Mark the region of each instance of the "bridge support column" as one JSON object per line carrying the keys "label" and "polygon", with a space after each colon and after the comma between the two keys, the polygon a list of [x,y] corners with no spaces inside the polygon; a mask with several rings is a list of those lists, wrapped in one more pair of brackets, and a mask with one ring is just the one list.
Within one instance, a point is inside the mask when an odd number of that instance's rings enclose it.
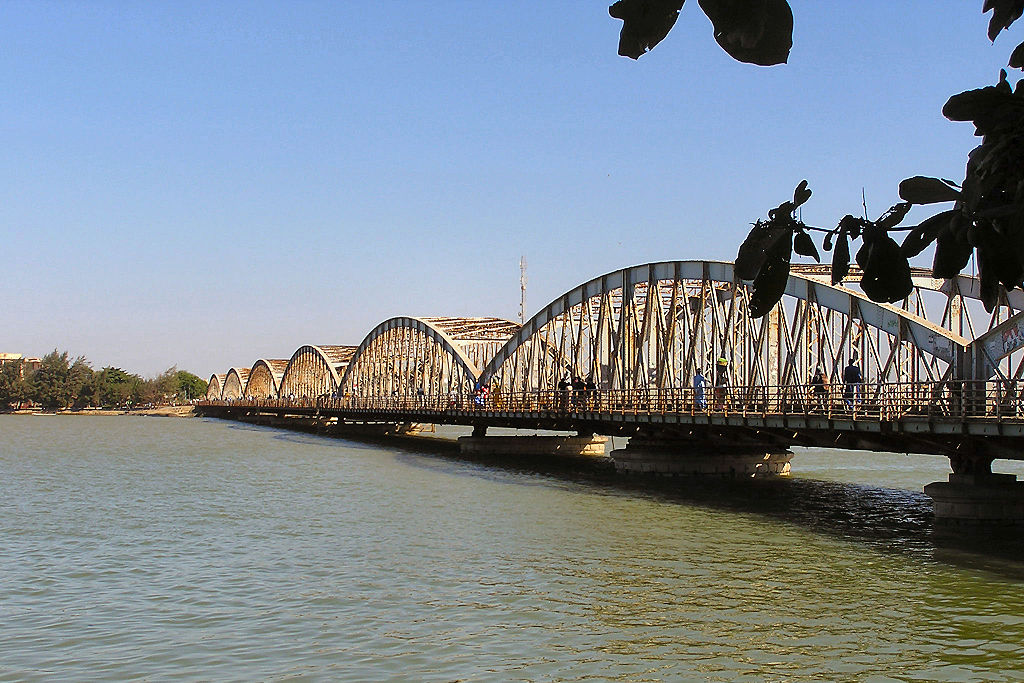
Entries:
{"label": "bridge support column", "polygon": [[749,444],[729,445],[698,440],[645,438],[639,436],[631,438],[626,447],[611,452],[617,472],[681,476],[746,477],[789,476],[792,451],[778,446]]}
{"label": "bridge support column", "polygon": [[924,493],[934,500],[935,530],[941,534],[947,532],[998,531],[1003,529],[1024,532],[1024,482],[1017,481],[1016,475],[985,473],[951,473],[947,482],[935,482],[924,486]]}
{"label": "bridge support column", "polygon": [[458,439],[461,454],[491,456],[535,456],[539,455],[580,458],[604,458],[607,438],[602,436],[579,436],[575,437],[563,436],[476,436],[474,431],[474,436],[463,436]]}

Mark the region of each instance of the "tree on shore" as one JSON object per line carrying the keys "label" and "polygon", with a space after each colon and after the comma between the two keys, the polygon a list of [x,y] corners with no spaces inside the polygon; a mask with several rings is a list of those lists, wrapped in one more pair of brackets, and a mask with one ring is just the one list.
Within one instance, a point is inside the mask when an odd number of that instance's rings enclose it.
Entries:
{"label": "tree on shore", "polygon": [[9,406],[16,408],[20,407],[22,403],[28,400],[29,389],[25,381],[23,369],[24,365],[22,359],[0,365],[0,407]]}
{"label": "tree on shore", "polygon": [[[849,272],[851,259],[850,240],[861,240],[854,259],[863,272],[861,287],[872,300],[892,303],[907,297],[913,289],[909,261],[934,243],[933,274],[941,278],[955,277],[976,256],[982,301],[989,312],[997,305],[1004,291],[1024,286],[1024,79],[1011,86],[1004,69],[996,84],[952,95],[941,111],[951,121],[972,122],[982,143],[969,154],[962,182],[917,175],[898,184],[901,201],[874,220],[847,214],[832,228],[810,227],[797,218],[796,210],[812,196],[806,180],[798,184],[793,197],[768,212],[768,219],[755,221],[736,258],[737,277],[754,281],[750,312],[757,317],[770,311],[783,295],[794,253],[821,261],[810,232],[824,233],[822,249],[832,252],[832,283],[839,284]],[[699,0],[698,4],[711,21],[716,42],[735,60],[768,67],[789,61],[794,19],[788,0]],[[618,54],[637,59],[662,41],[672,29],[685,0],[618,0],[608,9],[612,17],[622,20]],[[982,13],[992,12],[987,35],[992,41],[1024,14],[1024,0],[983,0]],[[912,205],[953,204],[949,208],[913,226],[900,227]],[[1012,51],[1007,66],[1024,70],[1023,42]],[[895,232],[908,233],[901,244],[890,235]]]}
{"label": "tree on shore", "polygon": [[205,394],[207,383],[196,375],[173,367],[154,378],[146,379],[116,367],[105,367],[95,372],[83,356],[71,361],[68,352],[55,350],[43,357],[39,369],[26,372],[21,360],[0,366],[0,408],[18,408],[28,401],[49,410],[95,407],[124,409],[144,404],[162,405],[187,401]]}

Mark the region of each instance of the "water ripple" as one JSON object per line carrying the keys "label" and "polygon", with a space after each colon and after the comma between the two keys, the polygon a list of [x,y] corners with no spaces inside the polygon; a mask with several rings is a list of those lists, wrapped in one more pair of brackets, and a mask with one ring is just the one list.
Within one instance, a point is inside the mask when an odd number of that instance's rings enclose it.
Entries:
{"label": "water ripple", "polygon": [[202,420],[49,419],[0,416],[0,539],[5,557],[0,567],[0,680],[247,680],[588,681],[1013,680],[1023,676],[1024,607],[1017,565],[982,562],[969,553],[939,553],[928,537],[931,510],[922,494],[898,484],[932,476],[932,464],[898,460],[898,481],[886,485],[846,480],[862,475],[822,455],[807,454],[809,479],[740,486],[633,485],[592,477],[518,470]]}

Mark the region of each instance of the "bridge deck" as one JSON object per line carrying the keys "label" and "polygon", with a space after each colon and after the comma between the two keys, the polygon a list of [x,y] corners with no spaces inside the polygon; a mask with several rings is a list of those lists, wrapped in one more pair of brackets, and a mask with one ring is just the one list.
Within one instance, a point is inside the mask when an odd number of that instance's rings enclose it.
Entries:
{"label": "bridge deck", "polygon": [[580,391],[556,391],[497,396],[397,397],[390,400],[349,398],[296,399],[204,402],[202,409],[206,415],[232,417],[248,414],[292,415],[355,422],[404,422],[560,430],[627,436],[640,432],[715,439],[752,438],[776,444],[939,454],[949,456],[968,454],[1024,460],[1024,414],[1020,398],[994,383],[975,383],[956,386],[920,383],[912,385],[865,385],[853,396],[837,391],[824,396],[815,395],[810,387],[783,387],[774,391],[761,387],[730,387],[726,396],[716,396],[709,390],[703,400],[693,389],[587,393]]}

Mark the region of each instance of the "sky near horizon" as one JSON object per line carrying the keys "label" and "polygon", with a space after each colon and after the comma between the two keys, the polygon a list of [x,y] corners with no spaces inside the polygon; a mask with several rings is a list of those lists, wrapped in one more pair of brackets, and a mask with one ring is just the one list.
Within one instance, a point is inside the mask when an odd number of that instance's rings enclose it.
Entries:
{"label": "sky near horizon", "polygon": [[[794,45],[788,64],[765,69],[732,61],[714,42],[709,21],[692,0],[665,41],[636,62],[616,55],[620,23],[607,15],[609,1],[263,2],[8,2],[0,4],[0,161],[6,182],[0,185],[0,351],[42,355],[55,348],[149,376],[174,365],[205,377],[264,358],[287,358],[302,344],[357,344],[375,324],[396,315],[518,316],[520,255],[528,261],[527,315],[584,281],[628,265],[674,259],[732,260],[751,223],[782,202],[805,177],[814,193],[801,216],[809,224],[832,228],[844,213],[861,213],[862,189],[872,218],[896,202],[898,181],[918,173],[961,180],[967,152],[979,143],[970,124],[948,122],[939,111],[950,94],[995,83],[1022,31],[1016,25],[990,44],[981,0],[829,3],[794,0]],[[918,206],[908,224],[934,213]]]}

